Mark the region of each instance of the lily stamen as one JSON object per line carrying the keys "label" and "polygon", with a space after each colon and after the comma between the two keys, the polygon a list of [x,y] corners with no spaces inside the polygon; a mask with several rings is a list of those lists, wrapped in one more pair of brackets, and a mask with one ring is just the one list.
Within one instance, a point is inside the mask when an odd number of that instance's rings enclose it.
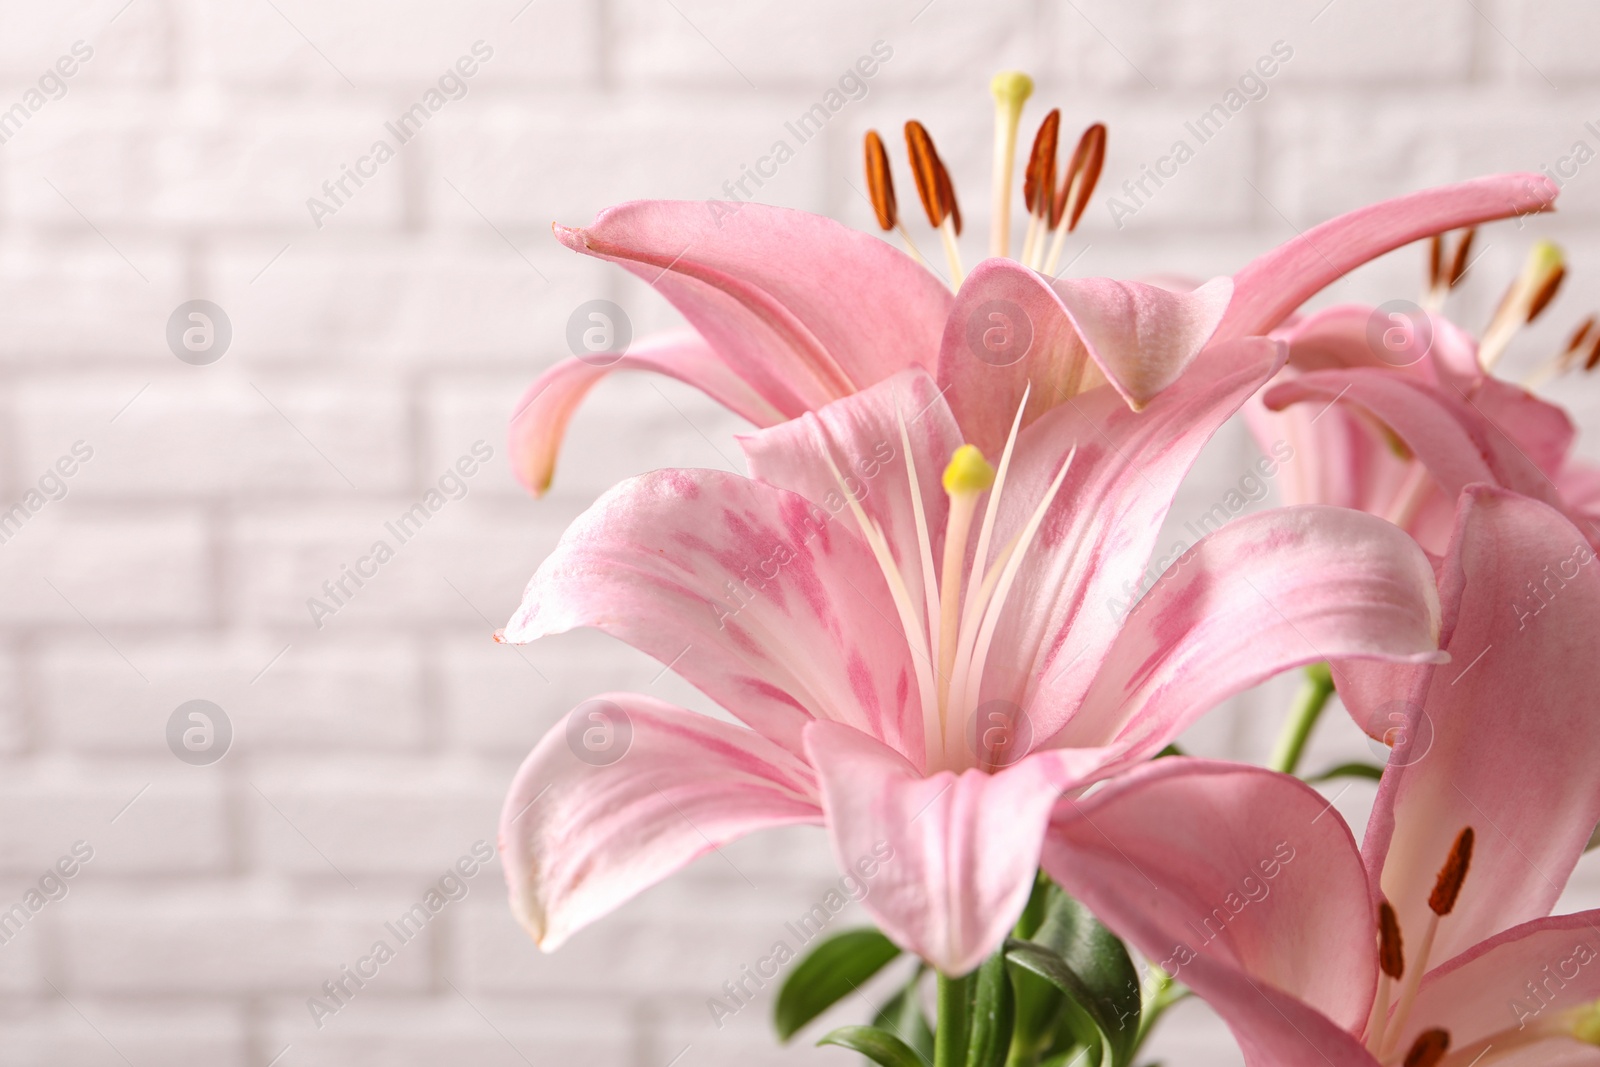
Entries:
{"label": "lily stamen", "polygon": [[1043,242],[1039,229],[1051,215],[1053,206],[1060,119],[1060,109],[1052,109],[1041,124],[1034,140],[1024,178],[1024,202],[1030,216],[1020,260],[1026,266],[1032,267],[1040,254],[1039,244]]}
{"label": "lily stamen", "polygon": [[1528,1047],[1552,1040],[1570,1040],[1593,1046],[1600,1046],[1600,1001],[1594,1001],[1535,1019],[1524,1020],[1516,1026],[1493,1033],[1459,1049],[1439,1062],[1438,1067],[1492,1067]]}
{"label": "lily stamen", "polygon": [[[996,564],[1000,576],[992,585],[985,579],[985,588],[992,588],[973,647],[972,658],[966,674],[961,708],[973,709],[977,706],[984,667],[999,619],[1023,559],[1032,543],[1071,466],[1076,454],[1074,445],[1023,529],[1001,555]],[[990,507],[998,504],[992,501]]]}
{"label": "lily stamen", "polygon": [[1594,364],[1600,361],[1600,332],[1597,332],[1591,343],[1586,346],[1596,322],[1595,316],[1589,315],[1570,336],[1563,350],[1537,368],[1522,381],[1524,388],[1532,390],[1569,371],[1581,363],[1586,372],[1593,369]]}
{"label": "lily stamen", "polygon": [[942,484],[949,499],[949,506],[939,590],[940,620],[938,643],[939,657],[939,704],[948,735],[949,693],[956,655],[961,602],[962,577],[966,567],[966,550],[972,522],[980,499],[995,483],[995,468],[989,464],[974,445],[965,444],[956,449],[942,477]]}
{"label": "lily stamen", "polygon": [[1402,1061],[1403,1067],[1436,1067],[1445,1056],[1449,1049],[1450,1039],[1448,1032],[1442,1029],[1436,1028],[1421,1032]]}
{"label": "lily stamen", "polygon": [[[962,445],[955,450],[941,480],[950,502],[945,534],[942,571],[936,582],[930,535],[909,435],[902,416],[897,413],[915,524],[925,604],[917,605],[880,524],[867,514],[828,453],[823,456],[888,586],[912,655],[923,718],[925,771],[962,770],[975,765],[992,771],[983,753],[964,753],[964,732],[977,706],[985,662],[1003,608],[1022,561],[1060,489],[1077,451],[1071,449],[1030,517],[990,565],[988,558],[1001,495],[1030,390],[1026,388],[998,467],[991,466],[974,445]],[[966,548],[979,504],[988,495],[969,573]]]}
{"label": "lily stamen", "polygon": [[925,262],[898,217],[897,204],[887,151],[877,130],[868,130],[865,136],[865,168],[869,195],[878,224],[882,230],[897,232],[905,243],[908,253],[919,263]]}
{"label": "lily stamen", "polygon": [[1455,244],[1447,266],[1445,260],[1446,233],[1436,234],[1430,239],[1429,258],[1429,284],[1423,298],[1422,305],[1428,312],[1435,313],[1441,310],[1448,293],[1458,286],[1465,276],[1469,263],[1469,255],[1475,237],[1476,227],[1465,229]]}
{"label": "lily stamen", "polygon": [[1379,958],[1380,972],[1377,990],[1369,1018],[1367,1048],[1376,1055],[1383,1045],[1390,1003],[1391,983],[1402,978],[1405,970],[1402,938],[1396,914],[1388,901],[1382,901],[1379,908]]}
{"label": "lily stamen", "polygon": [[1009,253],[1010,219],[1010,193],[1013,176],[1016,140],[1022,110],[1033,89],[1032,79],[1024,73],[1012,71],[996,74],[991,83],[991,91],[996,101],[990,254],[996,257],[1006,257]]}
{"label": "lily stamen", "polygon": [[[934,666],[925,629],[881,527],[866,514],[855,494],[850,491],[831,454],[825,451],[824,458],[839,489],[844,497],[887,584],[911,653],[923,714],[925,760],[929,771],[944,765],[945,754],[934,680]],[[907,464],[913,463],[909,449],[906,455]]]}
{"label": "lily stamen", "polygon": [[1453,910],[1470,866],[1475,837],[1474,830],[1469,826],[1462,829],[1455,839],[1449,854],[1437,877],[1435,886],[1428,899],[1430,915],[1416,959],[1405,982],[1384,1053],[1385,1058],[1394,1051],[1393,1045],[1403,1031],[1418,992],[1438,929],[1439,921]]}
{"label": "lily stamen", "polygon": [[1565,276],[1564,256],[1561,249],[1551,241],[1539,241],[1531,248],[1522,270],[1507,291],[1485,331],[1479,347],[1479,363],[1485,372],[1490,371],[1503,354],[1517,331],[1523,326],[1533,322],[1554,298]]}
{"label": "lily stamen", "polygon": [[905,133],[916,185],[930,224],[940,232],[951,274],[951,287],[959,290],[964,277],[956,239],[961,233],[961,217],[951,181],[930,136],[920,122],[912,120],[905,124]]}
{"label": "lily stamen", "polygon": [[1044,274],[1055,275],[1067,234],[1074,231],[1087,206],[1099,179],[1105,158],[1107,134],[1104,124],[1096,123],[1086,129],[1081,136],[1052,207],[1051,226],[1055,234],[1044,267]]}

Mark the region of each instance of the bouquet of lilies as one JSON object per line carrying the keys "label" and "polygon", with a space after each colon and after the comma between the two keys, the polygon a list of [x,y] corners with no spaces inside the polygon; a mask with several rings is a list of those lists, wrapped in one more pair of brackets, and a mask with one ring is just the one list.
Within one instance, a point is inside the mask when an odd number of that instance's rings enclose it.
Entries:
{"label": "bouquet of lilies", "polygon": [[[1600,328],[1587,321],[1526,387],[1492,374],[1513,335],[1548,306],[1565,272],[1556,246],[1538,243],[1480,338],[1443,316],[1481,224],[1551,209],[1555,185],[1531,173],[1485,177],[1388,200],[1316,226],[1229,276],[1199,284],[1053,276],[1099,177],[1107,131],[1091,125],[1058,174],[1059,110],[1044,119],[1022,172],[1027,238],[1011,258],[1011,197],[1026,76],[997,76],[991,256],[963,271],[956,189],[925,127],[905,125],[909,171],[944,258],[921,256],[898,210],[889,151],[876,131],[865,137],[866,182],[878,224],[909,249],[810,214],[756,204],[644,201],[621,204],[559,240],[646,278],[694,329],[637,344],[606,368],[578,358],[555,365],[531,387],[510,427],[517,474],[536,496],[549,488],[566,422],[589,389],[613,369],[654,370],[697,387],[756,427],[740,440],[751,473],[664,469],[616,485],[580,516],[540,567],[499,640],[518,642],[592,626],[657,657],[727,710],[737,725],[633,693],[605,693],[573,710],[523,762],[503,807],[499,844],[516,917],[546,951],[707,851],[764,827],[819,824],[874,926],[835,934],[783,967],[773,1021],[785,1041],[904,953],[918,960],[871,1021],[821,1036],[889,1067],[1129,1066],[1167,1007],[1193,994],[1224,1018],[1252,1066],[1600,1064],[1600,912],[1549,914],[1600,820],[1600,613],[1600,472],[1571,460],[1572,422],[1528,388],[1600,361]],[[1211,435],[1237,412],[1282,465],[1285,506],[1244,515],[1162,552],[1157,537],[1180,482]],[[1269,767],[1188,758],[1173,740],[1225,698],[1297,668],[1305,678]],[[1299,771],[1306,739],[1333,695],[1389,758],[1322,773],[1377,779],[1376,803],[1361,841]],[[1351,268],[1415,241],[1429,241],[1429,277],[1421,304],[1298,309]]]}

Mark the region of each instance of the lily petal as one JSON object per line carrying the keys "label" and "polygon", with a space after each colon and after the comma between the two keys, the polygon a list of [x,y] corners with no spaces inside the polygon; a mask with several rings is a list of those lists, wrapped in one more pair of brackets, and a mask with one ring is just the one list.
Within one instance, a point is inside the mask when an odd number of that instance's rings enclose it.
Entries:
{"label": "lily petal", "polygon": [[1274,333],[1289,343],[1289,367],[1304,371],[1376,367],[1441,384],[1452,382],[1467,386],[1483,377],[1477,358],[1478,341],[1469,333],[1441,315],[1424,312],[1427,329],[1419,331],[1408,317],[1403,322],[1394,317],[1378,320],[1383,330],[1375,340],[1371,335],[1379,310],[1368,305],[1346,304],[1318,310]]}
{"label": "lily petal", "polygon": [[802,727],[814,717],[835,719],[858,726],[903,751],[922,753],[921,726],[907,644],[893,623],[895,609],[870,551],[838,518],[799,496],[725,471],[663,470],[622,482],[577,519],[534,575],[503,639],[520,644],[582,626],[595,627],[657,658],[766,737],[798,754]]}
{"label": "lily petal", "polygon": [[1440,612],[1431,565],[1418,545],[1400,529],[1374,516],[1338,507],[1304,506],[1270,510],[1239,518],[1201,541],[1162,575],[1129,616],[1078,712],[1051,744],[1096,746],[1114,741],[1129,748],[1126,761],[1141,759],[1165,745],[1194,720],[1226,698],[1294,666],[1333,658],[1368,657],[1415,663],[1438,660]]}
{"label": "lily petal", "polygon": [[1471,392],[1470,404],[1514,442],[1516,447],[1547,475],[1554,476],[1563,469],[1576,437],[1576,429],[1567,413],[1562,408],[1543,400],[1517,385],[1484,375]]}
{"label": "lily petal", "polygon": [[1563,498],[1566,502],[1574,519],[1593,541],[1600,537],[1600,498],[1600,466],[1577,460],[1570,460],[1561,468],[1556,480]]}
{"label": "lily petal", "polygon": [[660,290],[736,372],[776,409],[789,418],[875,383],[908,366],[932,367],[953,297],[936,277],[889,244],[819,215],[753,203],[735,205],[719,201],[633,201],[602,211],[592,226],[583,229],[555,228],[557,238],[574,250],[619,263]]}
{"label": "lily petal", "polygon": [[543,495],[550,486],[559,449],[571,417],[591,388],[610,373],[622,370],[646,370],[668,375],[698,388],[730,410],[760,427],[781,422],[784,416],[740,379],[698,335],[682,331],[642,342],[604,367],[576,358],[562,360],[541,374],[519,401],[509,425],[509,452],[514,475],[535,497]]}
{"label": "lily petal", "polygon": [[[815,504],[838,511],[848,506],[833,473],[835,469],[866,515],[882,527],[912,599],[917,606],[924,605],[925,587],[918,531],[900,426],[909,440],[933,560],[940,559],[949,501],[939,479],[952,454],[964,440],[939,389],[927,373],[918,367],[802,417],[740,438],[752,478],[799,493]],[[846,528],[854,528],[854,518],[843,512]]]}
{"label": "lily petal", "polygon": [[[1397,1045],[1403,1049],[1423,1029],[1440,1026],[1451,1033],[1453,1049],[1463,1049],[1502,1030],[1519,1030],[1533,1023],[1550,1021],[1565,1009],[1600,999],[1600,910],[1536,919],[1483,941],[1430,972],[1424,979],[1410,1020]],[[1565,1040],[1531,1046],[1521,1055],[1495,1056],[1494,1064],[1600,1064],[1600,1049]]]}
{"label": "lily petal", "polygon": [[1406,486],[1411,461],[1399,455],[1364,412],[1335,403],[1292,404],[1279,410],[1268,409],[1259,393],[1242,408],[1242,414],[1264,455],[1270,455],[1278,466],[1275,471],[1279,498],[1286,504],[1324,504],[1351,508],[1384,515]]}
{"label": "lily petal", "polygon": [[1435,949],[1442,960],[1515,924],[1545,915],[1555,903],[1600,816],[1600,731],[1594,730],[1594,694],[1600,691],[1600,660],[1592,649],[1594,621],[1600,614],[1600,567],[1585,537],[1556,510],[1503,490],[1477,485],[1464,495],[1451,548],[1439,581],[1450,667],[1389,671],[1389,685],[1363,699],[1370,706],[1380,695],[1401,712],[1411,744],[1386,770],[1364,841],[1365,855],[1410,939],[1427,924],[1427,896],[1459,830],[1471,825],[1477,837],[1471,867],[1453,912],[1440,923]]}
{"label": "lily petal", "polygon": [[1375,1062],[1350,1034],[1364,1026],[1376,985],[1376,918],[1354,839],[1320,794],[1288,776],[1245,765],[1171,757],[1147,764],[1083,799],[1061,801],[1048,832],[1041,862],[1052,878],[1161,968],[1208,1001],[1233,1031],[1251,1067],[1374,1067]]}
{"label": "lily petal", "polygon": [[578,757],[565,717],[538,744],[519,769],[501,814],[499,841],[514,913],[543,949],[554,950],[573,933],[705,853],[760,828],[821,822],[814,779],[804,762],[749,730],[635,694],[608,694],[579,706],[571,715],[599,714],[594,729],[627,730],[630,740],[617,762],[599,766]]}
{"label": "lily petal", "polygon": [[1158,394],[1143,412],[1133,413],[1112,389],[1096,389],[1050,411],[1019,438],[996,524],[995,544],[1003,544],[1028,521],[1073,445],[1078,451],[1019,574],[1013,599],[1027,608],[1007,612],[1000,622],[985,669],[982,700],[1005,699],[1027,709],[1038,739],[1054,734],[1078,705],[1121,625],[1130,589],[1142,583],[1175,490],[1204,443],[1241,403],[1282,365],[1283,344],[1262,337],[1206,348],[1175,384]]}
{"label": "lily petal", "polygon": [[1495,219],[1524,215],[1551,208],[1559,190],[1550,178],[1529,172],[1488,176],[1417,192],[1352,211],[1319,225],[1252,261],[1235,275],[1235,296],[1214,338],[1218,341],[1270,332],[1313,295],[1358,266],[1400,246],[1434,234]]}
{"label": "lily petal", "polygon": [[1466,485],[1479,481],[1497,484],[1551,504],[1560,503],[1550,480],[1504,431],[1495,426],[1468,399],[1384,370],[1356,369],[1303,374],[1273,386],[1263,397],[1268,408],[1279,408],[1302,401],[1338,402],[1358,407],[1392,431],[1424,465],[1447,500],[1456,497]]}
{"label": "lily petal", "polygon": [[1100,278],[1052,280],[1013,261],[996,258],[981,262],[963,284],[946,326],[939,356],[938,378],[969,441],[991,454],[1002,446],[1027,386],[1033,384],[1024,426],[1049,409],[1098,384],[1108,381],[1135,411],[1173,383],[1197,355],[1220,322],[1232,294],[1232,281],[1219,277],[1190,292],[1175,292],[1149,284]]}
{"label": "lily petal", "polygon": [[874,856],[882,862],[862,903],[888,937],[950,976],[966,975],[999,946],[1022,912],[1031,890],[1045,828],[1060,790],[1081,783],[1104,758],[1104,753],[1081,751],[1036,754],[992,775],[971,769],[959,775],[946,771],[926,777],[897,753],[860,732],[838,724],[818,722],[806,729],[806,751],[817,773],[837,863],[847,872]]}

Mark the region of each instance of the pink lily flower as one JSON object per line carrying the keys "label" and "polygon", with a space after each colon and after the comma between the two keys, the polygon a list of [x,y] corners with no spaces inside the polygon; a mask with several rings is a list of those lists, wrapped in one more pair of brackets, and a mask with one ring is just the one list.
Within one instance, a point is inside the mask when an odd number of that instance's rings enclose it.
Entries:
{"label": "pink lily flower", "polygon": [[883,241],[817,215],[746,202],[734,213],[700,202],[636,201],[606,210],[584,230],[556,226],[557,238],[574,250],[622,265],[660,290],[694,328],[639,345],[604,368],[577,357],[558,362],[532,383],[511,421],[509,447],[516,476],[537,496],[548,490],[565,426],[589,389],[613,370],[646,370],[669,375],[696,387],[757,427],[772,427],[918,367],[933,376],[947,395],[968,441],[997,454],[1029,382],[1035,383],[1022,425],[1106,382],[1136,411],[1178,378],[1206,344],[1266,333],[1327,284],[1372,258],[1440,230],[1549,208],[1557,188],[1544,176],[1509,173],[1418,192],[1340,216],[1257,258],[1231,279],[1219,278],[1184,294],[1130,280],[1051,278],[1004,257],[983,260],[953,294],[930,269]]}
{"label": "pink lily flower", "polygon": [[[1176,486],[1206,438],[1282,363],[1279,343],[1250,337],[1204,348],[1180,377],[1134,413],[1114,389],[1091,390],[1023,425],[1026,395],[1018,399],[997,469],[985,462],[935,380],[919,367],[743,439],[753,478],[709,470],[662,470],[618,485],[579,519],[534,576],[502,639],[521,643],[581,626],[596,627],[666,662],[740,721],[729,724],[639,695],[611,693],[578,708],[539,743],[520,769],[502,812],[500,842],[514,914],[546,950],[698,856],[759,828],[800,823],[825,825],[841,869],[873,872],[863,904],[889,937],[952,977],[967,973],[999,945],[1027,902],[1046,826],[1059,799],[1149,757],[1215,702],[1287,668],[1331,656],[1422,662],[1436,657],[1437,608],[1430,566],[1413,541],[1390,524],[1348,509],[1296,508],[1244,517],[1194,546],[1126,617],[1107,609],[1123,583],[1143,572]],[[589,722],[631,737],[625,757],[598,767],[575,740]]]}
{"label": "pink lily flower", "polygon": [[1322,503],[1356,508],[1387,518],[1411,532],[1430,553],[1441,553],[1452,529],[1455,500],[1466,485],[1485,481],[1559,507],[1600,545],[1600,472],[1572,458],[1575,430],[1563,409],[1489,373],[1492,360],[1475,337],[1435,312],[1414,313],[1411,323],[1392,315],[1393,325],[1373,324],[1380,310],[1362,305],[1341,305],[1313,314],[1274,333],[1289,344],[1288,365],[1277,382],[1245,406],[1246,421],[1264,450],[1286,443],[1293,451],[1279,486],[1286,503]]}
{"label": "pink lily flower", "polygon": [[1160,759],[1081,801],[1058,807],[1043,854],[1044,869],[1153,961],[1209,1001],[1232,1028],[1250,1065],[1305,1067],[1417,1063],[1449,1067],[1600,1063],[1600,911],[1548,917],[1600,817],[1600,734],[1592,714],[1600,669],[1591,647],[1600,605],[1600,569],[1584,534],[1548,505],[1481,484],[1465,492],[1439,580],[1448,666],[1337,665],[1340,675],[1365,675],[1344,694],[1359,722],[1378,698],[1401,710],[1406,741],[1390,756],[1361,848],[1329,802],[1295,778],[1256,768],[1203,760]]}

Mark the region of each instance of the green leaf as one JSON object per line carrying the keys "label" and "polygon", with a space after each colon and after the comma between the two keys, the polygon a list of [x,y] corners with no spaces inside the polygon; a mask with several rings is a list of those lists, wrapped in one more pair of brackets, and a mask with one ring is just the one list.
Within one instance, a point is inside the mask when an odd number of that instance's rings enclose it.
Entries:
{"label": "green leaf", "polygon": [[882,1067],[926,1067],[917,1053],[894,1035],[872,1027],[862,1026],[845,1026],[832,1031],[817,1042],[819,1046],[831,1044],[847,1048],[860,1053]]}
{"label": "green leaf", "polygon": [[1351,762],[1338,765],[1306,779],[1308,783],[1319,783],[1342,777],[1353,777],[1377,780],[1381,778],[1384,769],[1376,765],[1360,762]]}
{"label": "green leaf", "polygon": [[1069,1033],[1064,1042],[1056,1040],[1061,1029],[1059,1024],[1066,1001],[1062,993],[1047,981],[1029,972],[1014,968],[1012,974],[1015,1003],[1013,1036],[1014,1058],[1021,1063],[1034,1063],[1050,1052],[1077,1042]]}
{"label": "green leaf", "polygon": [[[1012,968],[1012,977],[1015,1002],[1012,1061],[1021,1064],[1047,1062],[1057,1053],[1077,1049],[1081,1043],[1099,1044],[1098,1031],[1091,1020],[1072,1007],[1060,990],[1044,979],[1028,971]],[[1020,921],[1013,936],[1020,940],[1035,940],[1053,910],[1066,899],[1060,889],[1041,871],[1024,914],[1026,925]],[[1059,921],[1050,929],[1060,931]]]}
{"label": "green leaf", "polygon": [[1039,1067],[1100,1067],[1103,1053],[1101,1044],[1097,1040],[1088,1047],[1069,1047],[1041,1061]]}
{"label": "green leaf", "polygon": [[899,954],[901,950],[874,928],[858,928],[841,932],[820,943],[798,963],[783,984],[775,1002],[773,1023],[781,1041],[788,1041],[799,1030],[839,1000],[853,992]]}
{"label": "green leaf", "polygon": [[873,1020],[872,1027],[893,1033],[916,1051],[927,1061],[931,1063],[934,1053],[934,1036],[923,1010],[918,990],[926,966],[920,966],[902,989],[880,1007]]}
{"label": "green leaf", "polygon": [[1028,901],[1013,931],[1013,936],[1019,939],[1030,939],[1042,924],[1046,917],[1051,897],[1050,892],[1055,885],[1042,870],[1036,873],[1036,879]]}
{"label": "green leaf", "polygon": [[1080,905],[1062,892],[1052,901],[1049,916],[1032,941],[1009,941],[1004,952],[1009,962],[1049,981],[1092,1020],[1104,1041],[1112,1067],[1128,1067],[1137,1038],[1141,1005],[1138,975],[1122,942]]}
{"label": "green leaf", "polygon": [[1184,756],[1188,754],[1176,743],[1170,743],[1152,758],[1156,759],[1175,756]]}
{"label": "green leaf", "polygon": [[1013,1025],[1013,991],[1003,953],[997,951],[981,965],[977,974],[973,1003],[973,1014],[966,1058],[966,1067],[1002,1067],[1010,1048]]}

